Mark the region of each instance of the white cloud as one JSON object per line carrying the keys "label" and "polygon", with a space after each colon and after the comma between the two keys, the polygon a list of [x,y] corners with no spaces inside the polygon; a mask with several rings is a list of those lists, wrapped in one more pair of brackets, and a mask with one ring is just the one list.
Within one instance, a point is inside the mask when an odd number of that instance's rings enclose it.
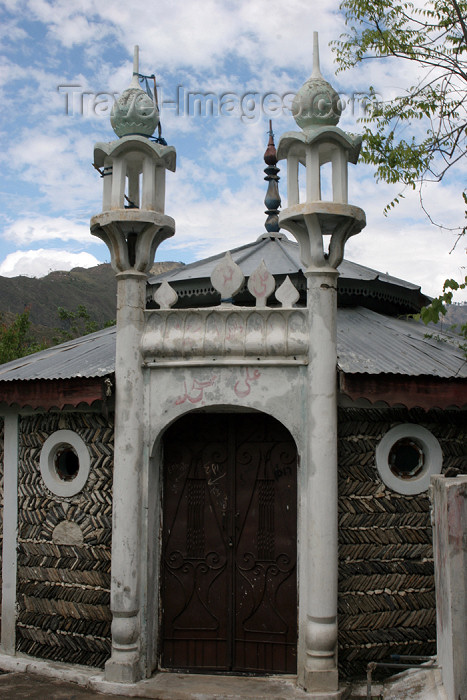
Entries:
{"label": "white cloud", "polygon": [[22,217],[18,219],[5,228],[3,236],[7,239],[13,241],[18,245],[25,245],[40,241],[45,241],[57,239],[64,241],[78,241],[85,244],[91,242],[89,227],[87,224],[75,222],[64,217],[57,217],[57,218],[41,216]]}
{"label": "white cloud", "polygon": [[8,151],[8,159],[18,178],[39,189],[45,198],[48,207],[54,211],[67,211],[70,218],[78,212],[92,212],[91,202],[94,210],[101,195],[99,178],[93,173],[91,165],[92,159],[92,141],[89,145],[88,157],[84,160],[78,157],[82,142],[77,132],[77,150],[75,146],[75,134],[46,134],[37,129],[24,133],[24,139],[15,142]]}
{"label": "white cloud", "polygon": [[[429,219],[421,212],[418,192],[409,189],[405,191],[405,198],[386,217],[382,215],[384,207],[400,190],[400,186],[376,182],[372,176],[372,170],[369,166],[358,165],[349,169],[350,179],[350,203],[365,209],[367,226],[361,233],[351,238],[346,246],[346,257],[353,261],[420,285],[423,292],[434,297],[441,293],[444,281],[448,278],[454,278],[460,281],[467,275],[466,243],[462,239],[450,254],[457,239],[456,233],[444,230],[430,223]],[[425,188],[424,201],[434,219],[454,228],[462,222],[463,210],[461,202],[459,182],[443,183],[431,183]],[[467,291],[457,293],[456,300],[467,300]]]}
{"label": "white cloud", "polygon": [[[193,70],[210,68],[214,62],[222,62],[229,56],[240,57],[257,67],[271,63],[304,67],[305,73],[311,68],[311,36],[314,29],[321,29],[323,47],[332,36],[338,36],[343,27],[342,17],[338,13],[338,0],[318,0],[313,5],[313,12],[308,14],[309,5],[302,0],[289,0],[286,10],[280,0],[239,0],[233,4],[212,0],[203,0],[202,6],[198,3],[188,3],[183,0],[159,0],[156,10],[154,5],[143,0],[134,0],[131,4],[124,0],[113,0],[112,4],[104,0],[82,0],[72,3],[67,0],[49,3],[44,0],[29,0],[27,7],[32,18],[44,23],[55,41],[67,48],[77,45],[92,46],[96,39],[112,35],[130,50],[135,43],[140,44],[144,57],[153,56],[157,66],[165,69],[186,66]],[[329,55],[323,58],[325,68],[332,61]]]}
{"label": "white cloud", "polygon": [[78,253],[72,253],[65,250],[55,249],[42,249],[17,251],[6,256],[0,265],[0,276],[13,277],[20,275],[35,277],[42,277],[53,271],[58,270],[64,271],[77,267],[89,268],[99,264],[100,261],[92,255],[84,252]]}
{"label": "white cloud", "polygon": [[[187,90],[235,95],[295,92],[312,71],[312,30],[320,30],[321,65],[324,76],[346,95],[373,84],[385,97],[396,87],[406,87],[417,79],[415,67],[409,63],[373,60],[334,78],[333,54],[326,44],[344,30],[338,0],[316,0],[312,6],[304,0],[289,0],[286,8],[280,0],[238,0],[231,4],[218,0],[189,3],[184,0],[159,0],[156,7],[145,0],[73,0],[4,0],[12,35],[5,37],[5,55],[0,72],[4,148],[0,156],[5,182],[0,193],[4,211],[1,257],[20,254],[12,248],[52,244],[52,253],[43,256],[49,265],[61,245],[74,249],[68,258],[91,243],[87,219],[100,210],[102,182],[91,167],[93,142],[114,139],[107,114],[97,107],[95,92],[117,93],[129,85],[133,44],[140,44],[141,69],[145,74],[155,72],[162,87],[161,99],[175,99],[178,85]],[[222,116],[213,119],[181,115],[166,105],[161,112],[165,138],[178,149],[177,173],[169,173],[165,211],[176,219],[177,235],[165,244],[193,259],[253,240],[263,231],[265,182],[262,173],[268,114],[254,112],[252,119]],[[367,210],[368,230],[349,243],[349,256],[359,262],[420,283],[432,294],[445,277],[456,275],[465,257],[463,248],[449,256],[453,236],[432,230],[421,211],[417,194],[408,192],[406,201],[386,219],[382,214],[383,207],[400,189],[373,181],[371,168],[360,165],[350,168],[351,202]],[[433,217],[454,226],[463,211],[459,193],[465,176],[428,188],[425,196]],[[273,116],[275,136],[297,127],[289,113]],[[65,93],[56,86],[77,83],[73,114],[65,114]],[[344,129],[357,132],[356,116],[347,109],[340,123]],[[286,166],[280,162],[282,205],[286,205]],[[85,115],[79,114],[82,92],[93,93],[84,98]],[[42,256],[33,250],[36,270]],[[2,267],[17,264],[7,258]]]}
{"label": "white cloud", "polygon": [[58,40],[65,47],[69,48],[77,45],[86,44],[98,39],[102,40],[112,29],[109,25],[105,25],[99,18],[92,3],[87,0],[81,0],[71,3],[66,0],[50,3],[43,0],[28,0],[28,11],[33,18],[46,24],[53,39]]}
{"label": "white cloud", "polygon": [[0,24],[0,45],[4,43],[20,40],[23,40],[27,38],[27,32],[22,28],[17,26],[17,22],[9,20],[11,21],[5,21]]}
{"label": "white cloud", "polygon": [[[200,197],[199,192],[190,182],[173,184],[170,188],[169,198],[170,204],[167,213],[174,216],[176,221],[176,233],[173,239],[168,240],[166,245],[175,250],[191,251],[194,260],[230,249],[252,241],[264,232],[264,222],[266,217],[263,213],[265,190],[261,175],[255,177],[245,177],[240,188],[234,190],[227,185],[216,195]],[[162,247],[157,255],[157,259],[163,259],[164,251]]]}
{"label": "white cloud", "polygon": [[[359,234],[350,239],[346,247],[346,258],[420,285],[425,294],[436,296],[441,293],[444,281],[448,278],[454,278],[460,281],[466,276],[467,259],[465,245],[462,241],[450,255],[449,251],[455,239],[447,234],[442,234],[434,227],[417,223],[396,223],[389,219],[383,224],[370,225]],[[456,301],[467,300],[467,291],[456,294]]]}

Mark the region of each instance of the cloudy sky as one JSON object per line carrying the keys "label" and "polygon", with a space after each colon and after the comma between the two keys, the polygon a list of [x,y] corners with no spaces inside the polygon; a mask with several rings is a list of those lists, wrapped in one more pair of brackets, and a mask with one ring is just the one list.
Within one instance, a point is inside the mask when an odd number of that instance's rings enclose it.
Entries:
{"label": "cloudy sky", "polygon": [[[52,270],[91,265],[110,260],[106,246],[89,234],[89,218],[100,211],[102,180],[92,166],[94,142],[116,139],[108,119],[114,97],[127,87],[131,78],[133,45],[140,44],[141,73],[157,75],[163,135],[177,150],[177,172],[168,174],[166,212],[176,219],[176,236],[160,246],[156,259],[189,262],[254,240],[265,229],[263,157],[267,140],[268,120],[272,116],[276,141],[283,132],[297,129],[290,112],[291,96],[309,76],[312,66],[312,32],[319,30],[322,74],[333,83],[346,106],[340,127],[356,133],[363,110],[361,98],[371,84],[384,99],[414,83],[417,77],[411,65],[373,62],[336,76],[329,42],[345,29],[336,0],[233,0],[157,0],[153,2],[138,0],[4,0],[0,2],[1,179],[0,275],[43,275]],[[399,190],[375,181],[370,166],[350,166],[350,202],[366,209],[368,227],[348,243],[346,258],[421,284],[425,293],[437,294],[445,278],[465,275],[465,242],[461,242],[450,255],[456,236],[431,226],[421,210],[418,193],[408,193],[401,206],[387,218],[382,209]],[[459,167],[455,176],[423,193],[433,219],[455,227],[462,218],[461,184],[467,174]],[[194,95],[212,93],[213,115],[209,109],[193,110]],[[286,204],[285,164],[281,166],[281,195]]]}

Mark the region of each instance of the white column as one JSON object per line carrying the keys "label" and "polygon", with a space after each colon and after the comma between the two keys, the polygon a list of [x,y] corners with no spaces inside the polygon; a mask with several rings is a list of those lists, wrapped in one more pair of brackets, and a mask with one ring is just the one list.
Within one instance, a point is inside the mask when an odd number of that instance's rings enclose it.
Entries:
{"label": "white column", "polygon": [[315,202],[321,200],[321,177],[320,168],[319,145],[315,144],[306,148],[306,195],[307,202]]}
{"label": "white column", "polygon": [[331,165],[332,163],[332,178],[333,200],[335,202],[347,204],[348,202],[348,166],[347,153],[342,147],[335,147],[332,152]]}
{"label": "white column", "polygon": [[112,656],[106,664],[106,680],[118,682],[134,682],[142,678],[144,662],[141,651],[141,619],[140,600],[141,566],[141,463],[143,452],[143,427],[144,423],[142,362],[139,349],[141,334],[143,329],[146,275],[133,271],[118,273],[116,368],[115,449],[113,486],[111,599],[112,623]]}
{"label": "white column", "polygon": [[142,210],[157,210],[156,203],[156,177],[155,173],[156,167],[155,162],[150,156],[145,156],[143,163],[142,186]]}
{"label": "white column", "polygon": [[140,191],[139,182],[140,168],[136,165],[128,168],[128,196],[129,200],[139,208],[140,206]]}
{"label": "white column", "polygon": [[18,502],[17,490],[18,482],[19,433],[18,424],[19,420],[17,414],[4,416],[4,471],[3,528],[2,589],[1,634],[1,652],[8,654],[15,654],[16,604],[17,561],[17,536]]}
{"label": "white column", "polygon": [[431,478],[431,484],[433,512],[433,535],[437,623],[437,660],[442,670],[442,679],[448,700],[455,700],[467,698],[467,517],[467,475],[462,475],[452,478],[436,475]]}
{"label": "white column", "polygon": [[112,180],[113,176],[112,171],[112,158],[106,158],[104,162],[103,192],[103,211],[108,211],[111,207]]}
{"label": "white column", "polygon": [[156,198],[155,203],[155,209],[159,212],[164,213],[165,209],[165,195],[166,175],[166,171],[165,167],[156,167],[155,174],[156,172],[155,189],[155,194]]}
{"label": "white column", "polygon": [[141,204],[141,209],[152,211],[156,211],[156,165],[153,159],[148,156],[146,156],[143,162],[143,192]]}
{"label": "white column", "polygon": [[292,207],[299,203],[299,192],[298,171],[299,161],[297,156],[288,155],[287,160],[287,185],[288,207]]}
{"label": "white column", "polygon": [[337,291],[338,271],[329,268],[311,270],[306,273],[308,280],[308,301],[310,324],[310,340],[308,378],[309,417],[307,455],[307,538],[306,583],[307,587],[306,614],[306,648],[303,684],[308,692],[331,693],[330,697],[339,697],[336,650],[337,640],[337,578],[338,574],[337,491],[337,393],[336,370],[337,354],[336,341]]}
{"label": "white column", "polygon": [[113,159],[112,181],[111,202],[111,209],[122,209],[124,206],[125,180],[126,176],[126,163],[123,157],[119,156]]}

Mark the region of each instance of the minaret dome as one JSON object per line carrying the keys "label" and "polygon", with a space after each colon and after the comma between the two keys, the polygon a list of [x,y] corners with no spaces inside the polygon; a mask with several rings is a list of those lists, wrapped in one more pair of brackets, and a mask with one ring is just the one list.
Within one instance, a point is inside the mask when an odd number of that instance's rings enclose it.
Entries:
{"label": "minaret dome", "polygon": [[135,46],[134,50],[133,73],[133,77],[129,87],[125,90],[114,104],[112,108],[110,120],[113,129],[119,138],[129,135],[137,135],[149,137],[153,134],[159,122],[159,112],[155,103],[151,98],[139,85],[139,47]]}
{"label": "minaret dome", "polygon": [[292,113],[298,126],[305,131],[321,126],[337,126],[342,110],[342,106],[338,94],[331,85],[322,75],[320,69],[319,55],[318,32],[313,32],[313,70],[310,77],[297,92],[292,104]]}

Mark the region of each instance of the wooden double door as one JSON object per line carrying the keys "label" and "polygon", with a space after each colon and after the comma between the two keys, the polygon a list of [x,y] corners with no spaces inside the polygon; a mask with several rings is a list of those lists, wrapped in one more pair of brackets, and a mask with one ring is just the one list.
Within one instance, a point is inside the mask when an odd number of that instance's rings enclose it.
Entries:
{"label": "wooden double door", "polygon": [[261,673],[295,673],[297,638],[296,513],[297,493],[297,456],[295,444],[288,431],[275,419],[260,413],[218,414],[192,413],[180,419],[167,431],[164,442],[163,530],[161,572],[162,589],[161,662],[164,668],[186,670]]}

